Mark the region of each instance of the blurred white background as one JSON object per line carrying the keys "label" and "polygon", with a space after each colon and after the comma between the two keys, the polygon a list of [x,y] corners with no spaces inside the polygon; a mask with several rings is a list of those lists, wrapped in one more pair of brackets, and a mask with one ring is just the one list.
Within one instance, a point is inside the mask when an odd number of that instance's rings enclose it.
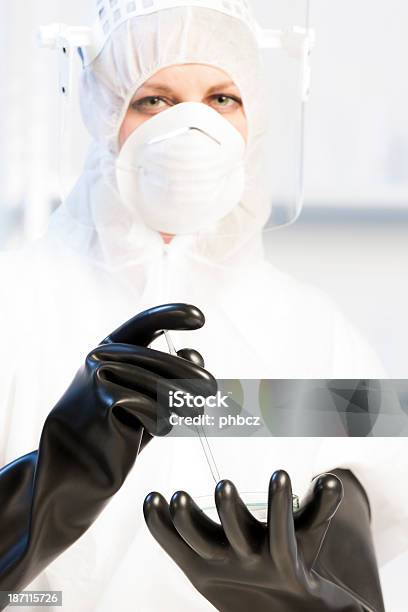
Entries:
{"label": "blurred white background", "polygon": [[[310,23],[316,29],[317,43],[313,55],[312,95],[308,106],[306,128],[305,207],[295,226],[273,232],[268,239],[268,250],[277,266],[299,278],[318,285],[333,297],[379,352],[391,377],[407,377],[405,354],[408,343],[406,271],[408,262],[408,42],[404,28],[408,20],[408,3],[404,0],[312,0]],[[74,148],[65,136],[61,146],[60,100],[57,91],[57,64],[55,54],[36,47],[35,33],[40,25],[56,21],[77,25],[89,22],[90,4],[81,0],[40,0],[28,3],[24,0],[0,0],[0,85],[0,248],[12,248],[44,232],[51,209],[57,205],[60,191],[58,158],[63,158],[63,168],[71,168],[68,157],[75,158],[74,171],[79,172],[86,149],[87,135],[79,122],[75,121]],[[269,25],[270,0],[253,0],[264,24]],[[301,6],[301,0],[288,0],[288,4]]]}

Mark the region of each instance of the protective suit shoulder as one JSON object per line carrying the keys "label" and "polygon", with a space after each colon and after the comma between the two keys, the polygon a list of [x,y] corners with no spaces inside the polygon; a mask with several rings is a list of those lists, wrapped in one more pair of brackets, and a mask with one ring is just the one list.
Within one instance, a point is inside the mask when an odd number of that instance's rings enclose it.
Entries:
{"label": "protective suit shoulder", "polygon": [[385,378],[385,371],[375,353],[362,336],[346,319],[332,299],[321,290],[300,281],[282,272],[266,261],[253,270],[249,269],[245,277],[245,283],[241,282],[229,295],[229,299],[234,301],[234,306],[230,305],[230,313],[239,320],[251,320],[251,335],[258,340],[258,346],[262,350],[264,357],[271,365],[269,378]]}
{"label": "protective suit shoulder", "polygon": [[387,378],[388,376],[384,367],[375,351],[363,335],[353,324],[339,308],[335,301],[321,290],[306,284],[293,281],[287,283],[293,299],[306,309],[307,315],[310,319],[318,321],[322,333],[329,333],[332,342],[331,351],[331,378],[370,378],[374,379]]}

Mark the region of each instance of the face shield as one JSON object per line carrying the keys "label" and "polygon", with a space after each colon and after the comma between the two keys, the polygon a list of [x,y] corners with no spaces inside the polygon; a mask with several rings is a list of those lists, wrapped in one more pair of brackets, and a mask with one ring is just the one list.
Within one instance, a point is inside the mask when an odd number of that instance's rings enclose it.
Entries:
{"label": "face shield", "polygon": [[[122,0],[99,0],[96,7],[95,22],[92,28],[50,26],[41,32],[44,46],[57,48],[61,57],[60,88],[66,107],[65,130],[69,137],[73,132],[69,117],[72,92],[72,66],[78,49],[81,58],[80,97],[83,120],[93,140],[85,171],[64,205],[83,227],[94,228],[110,242],[114,231],[132,232],[132,244],[142,243],[146,234],[158,234],[189,238],[206,257],[222,260],[256,235],[294,222],[301,211],[302,197],[304,108],[309,92],[312,34],[308,28],[308,2],[304,0],[277,0],[270,3],[220,0],[126,2]],[[161,75],[173,91],[161,97],[161,109],[127,127],[135,97],[152,80],[159,81]],[[224,102],[230,103],[228,88],[220,90],[217,103],[210,103],[207,93],[218,79],[231,82],[241,102],[241,122],[220,108]],[[170,72],[175,67],[189,67],[190,88],[180,86],[184,75]],[[201,72],[195,82],[194,67]],[[159,97],[152,88],[149,95]],[[79,193],[86,194],[80,203]],[[121,131],[127,132],[121,142]]]}

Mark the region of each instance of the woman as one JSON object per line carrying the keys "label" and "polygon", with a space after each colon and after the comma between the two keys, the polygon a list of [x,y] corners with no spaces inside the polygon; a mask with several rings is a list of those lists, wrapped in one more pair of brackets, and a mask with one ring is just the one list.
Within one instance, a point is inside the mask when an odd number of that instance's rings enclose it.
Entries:
{"label": "woman", "polygon": [[[106,333],[145,308],[168,302],[196,303],[208,320],[203,330],[172,335],[176,346],[191,345],[203,354],[207,369],[217,378],[375,378],[384,375],[376,358],[325,297],[283,275],[263,259],[261,230],[269,214],[263,154],[265,128],[258,46],[246,21],[230,15],[222,2],[200,2],[168,8],[157,1],[149,14],[139,15],[136,10],[109,34],[99,55],[84,69],[80,86],[83,115],[94,141],[83,173],[72,193],[53,217],[46,237],[9,261],[4,261],[2,299],[1,437],[1,465],[36,449],[45,417],[63,393],[81,362]],[[148,446],[139,459],[139,465],[92,528],[32,584],[30,588],[63,590],[66,610],[95,610],[126,609],[134,596],[136,610],[208,610],[210,605],[196,593],[152,539],[142,521],[143,497],[153,489],[166,493],[182,488],[202,496],[213,488],[197,439],[165,439]],[[241,488],[248,482],[253,490],[264,490],[272,469],[285,468],[293,476],[296,492],[302,493],[315,473],[337,467],[353,469],[367,489],[378,517],[377,544],[383,559],[390,559],[408,546],[405,532],[395,548],[388,548],[387,521],[403,520],[393,481],[379,493],[375,484],[383,463],[398,457],[398,442],[392,448],[374,439],[343,439],[334,444],[316,439],[277,439],[260,441],[224,439],[211,443],[222,475],[230,477]],[[218,129],[227,142],[244,142],[225,161],[224,183],[209,159],[211,137],[217,141]],[[166,145],[155,149],[148,124],[168,114],[176,118],[175,157],[167,126],[161,134]],[[245,171],[244,191],[234,200],[225,177],[238,172],[240,159]],[[136,173],[140,161],[133,163],[126,144],[152,169],[152,176]],[[201,109],[190,122],[183,114],[184,104]],[[184,167],[193,149],[199,163]],[[181,234],[173,237],[180,222],[180,206],[184,213]],[[226,204],[219,218],[214,201]],[[201,214],[187,208],[193,200]],[[210,180],[218,199],[207,191]],[[193,129],[185,136],[185,129],[193,120]],[[163,192],[171,195],[169,207]],[[211,113],[210,127],[203,125]]]}

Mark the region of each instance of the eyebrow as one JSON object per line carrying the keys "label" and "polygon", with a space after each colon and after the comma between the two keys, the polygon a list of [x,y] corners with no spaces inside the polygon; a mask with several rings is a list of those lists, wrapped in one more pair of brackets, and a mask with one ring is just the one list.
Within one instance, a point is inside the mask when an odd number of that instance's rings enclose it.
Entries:
{"label": "eyebrow", "polygon": [[168,94],[172,94],[174,90],[170,87],[163,85],[156,84],[152,83],[153,84],[145,84],[139,89],[141,90],[150,89],[148,90],[153,90],[157,93]]}
{"label": "eyebrow", "polygon": [[208,90],[208,93],[214,93],[221,90],[226,89],[228,89],[230,87],[236,87],[236,86],[234,82],[230,80],[222,83],[220,83],[212,87]]}
{"label": "eyebrow", "polygon": [[[166,85],[158,83],[157,84],[153,83],[146,83],[140,88],[141,90],[148,89],[153,89],[156,93],[160,93],[166,95],[173,95],[175,90]],[[207,94],[212,94],[224,89],[228,89],[230,87],[237,87],[233,81],[227,81],[213,86],[207,90]]]}

